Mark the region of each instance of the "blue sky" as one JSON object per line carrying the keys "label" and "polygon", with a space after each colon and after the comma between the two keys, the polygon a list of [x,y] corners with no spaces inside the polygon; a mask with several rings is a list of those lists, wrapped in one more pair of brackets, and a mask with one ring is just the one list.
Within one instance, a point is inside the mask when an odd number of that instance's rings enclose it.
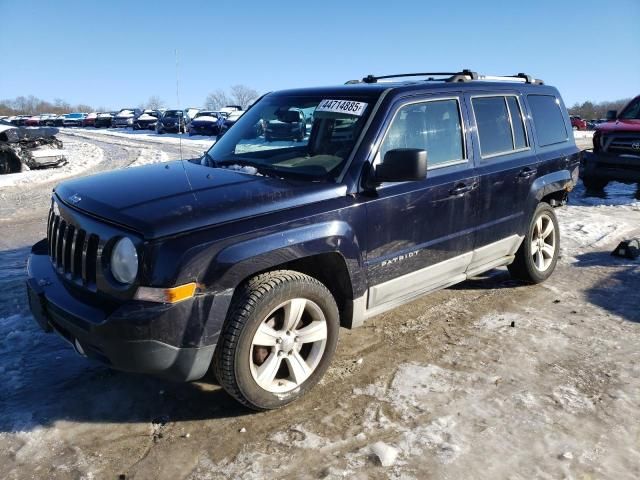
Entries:
{"label": "blue sky", "polygon": [[505,74],[526,71],[559,88],[568,105],[588,99],[596,101],[617,99],[640,94],[640,0],[593,1],[537,0],[533,2],[499,1],[346,1],[174,1],[33,1],[0,0],[0,99],[30,94],[49,100],[59,97],[69,102],[116,108],[144,103],[151,95],[159,95],[170,107],[176,103],[174,50],[178,48],[180,61],[180,94],[183,105],[200,106],[209,92],[241,82],[262,92],[291,87],[335,84],[366,75],[430,70],[449,71],[467,67],[482,73]]}

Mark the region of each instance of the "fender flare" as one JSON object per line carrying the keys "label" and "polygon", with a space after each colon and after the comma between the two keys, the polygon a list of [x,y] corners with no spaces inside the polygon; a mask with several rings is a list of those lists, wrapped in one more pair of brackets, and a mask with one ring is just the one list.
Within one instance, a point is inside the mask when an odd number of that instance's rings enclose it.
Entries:
{"label": "fender flare", "polygon": [[548,195],[562,190],[569,191],[573,188],[574,184],[571,174],[568,170],[559,170],[539,177],[531,184],[531,196],[538,202]]}
{"label": "fender flare", "polygon": [[203,278],[204,283],[209,285],[216,291],[234,290],[241,282],[259,272],[270,269],[281,264],[321,254],[338,253],[345,262],[355,296],[366,285],[360,246],[354,231],[348,223],[343,221],[327,221],[290,229],[235,243],[224,248],[213,258]]}

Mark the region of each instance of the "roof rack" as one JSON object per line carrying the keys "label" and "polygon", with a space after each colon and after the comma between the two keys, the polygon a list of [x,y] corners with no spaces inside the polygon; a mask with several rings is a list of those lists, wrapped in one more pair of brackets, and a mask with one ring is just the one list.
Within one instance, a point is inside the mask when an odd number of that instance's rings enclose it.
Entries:
{"label": "roof rack", "polygon": [[[536,79],[530,75],[523,73],[519,73],[515,75],[500,76],[490,75],[482,75],[468,69],[465,69],[459,72],[436,72],[414,73],[399,74],[379,76],[369,75],[360,80],[350,80],[345,84],[368,83],[376,83],[380,80],[386,79],[406,77],[428,77],[425,81],[443,81],[448,83],[478,81],[500,81],[519,82],[528,84],[541,85],[545,83],[542,80]],[[433,78],[435,77],[446,77],[444,78]]]}

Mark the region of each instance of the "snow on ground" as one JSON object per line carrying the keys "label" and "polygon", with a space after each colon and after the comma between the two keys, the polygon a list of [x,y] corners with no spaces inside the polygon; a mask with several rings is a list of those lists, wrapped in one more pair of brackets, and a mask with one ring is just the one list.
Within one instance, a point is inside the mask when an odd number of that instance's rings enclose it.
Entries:
{"label": "snow on ground", "polygon": [[575,140],[582,139],[589,139],[593,137],[594,131],[592,130],[586,130],[582,131],[578,130],[574,130],[573,132]]}
{"label": "snow on ground", "polygon": [[160,135],[150,130],[134,130],[121,128],[107,129],[83,128],[64,129],[63,133],[69,135],[90,138],[94,138],[102,136],[112,137],[127,138],[165,144],[179,145],[181,141],[184,146],[200,146],[204,149],[208,148],[215,142],[215,138],[211,137],[198,135],[190,136],[186,134],[176,134],[168,133]]}
{"label": "snow on ground", "polygon": [[0,188],[7,187],[24,186],[58,180],[78,175],[94,166],[103,160],[103,151],[96,145],[82,141],[66,141],[64,145],[68,162],[64,166],[56,168],[32,170],[12,174],[0,175]]}

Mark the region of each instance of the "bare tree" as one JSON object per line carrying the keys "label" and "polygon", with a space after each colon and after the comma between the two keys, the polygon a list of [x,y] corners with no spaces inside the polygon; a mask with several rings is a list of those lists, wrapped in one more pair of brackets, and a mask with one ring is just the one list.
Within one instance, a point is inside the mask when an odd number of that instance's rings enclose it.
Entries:
{"label": "bare tree", "polygon": [[152,95],[148,100],[145,105],[145,108],[150,109],[156,110],[164,108],[166,104],[159,96],[155,95]]}
{"label": "bare tree", "polygon": [[231,87],[231,95],[235,104],[240,105],[244,110],[249,106],[258,98],[259,94],[256,90],[251,88],[244,85],[239,84]]}
{"label": "bare tree", "polygon": [[214,92],[210,93],[205,100],[205,108],[209,110],[218,110],[223,107],[230,104],[231,100],[227,94],[223,90],[219,89]]}

